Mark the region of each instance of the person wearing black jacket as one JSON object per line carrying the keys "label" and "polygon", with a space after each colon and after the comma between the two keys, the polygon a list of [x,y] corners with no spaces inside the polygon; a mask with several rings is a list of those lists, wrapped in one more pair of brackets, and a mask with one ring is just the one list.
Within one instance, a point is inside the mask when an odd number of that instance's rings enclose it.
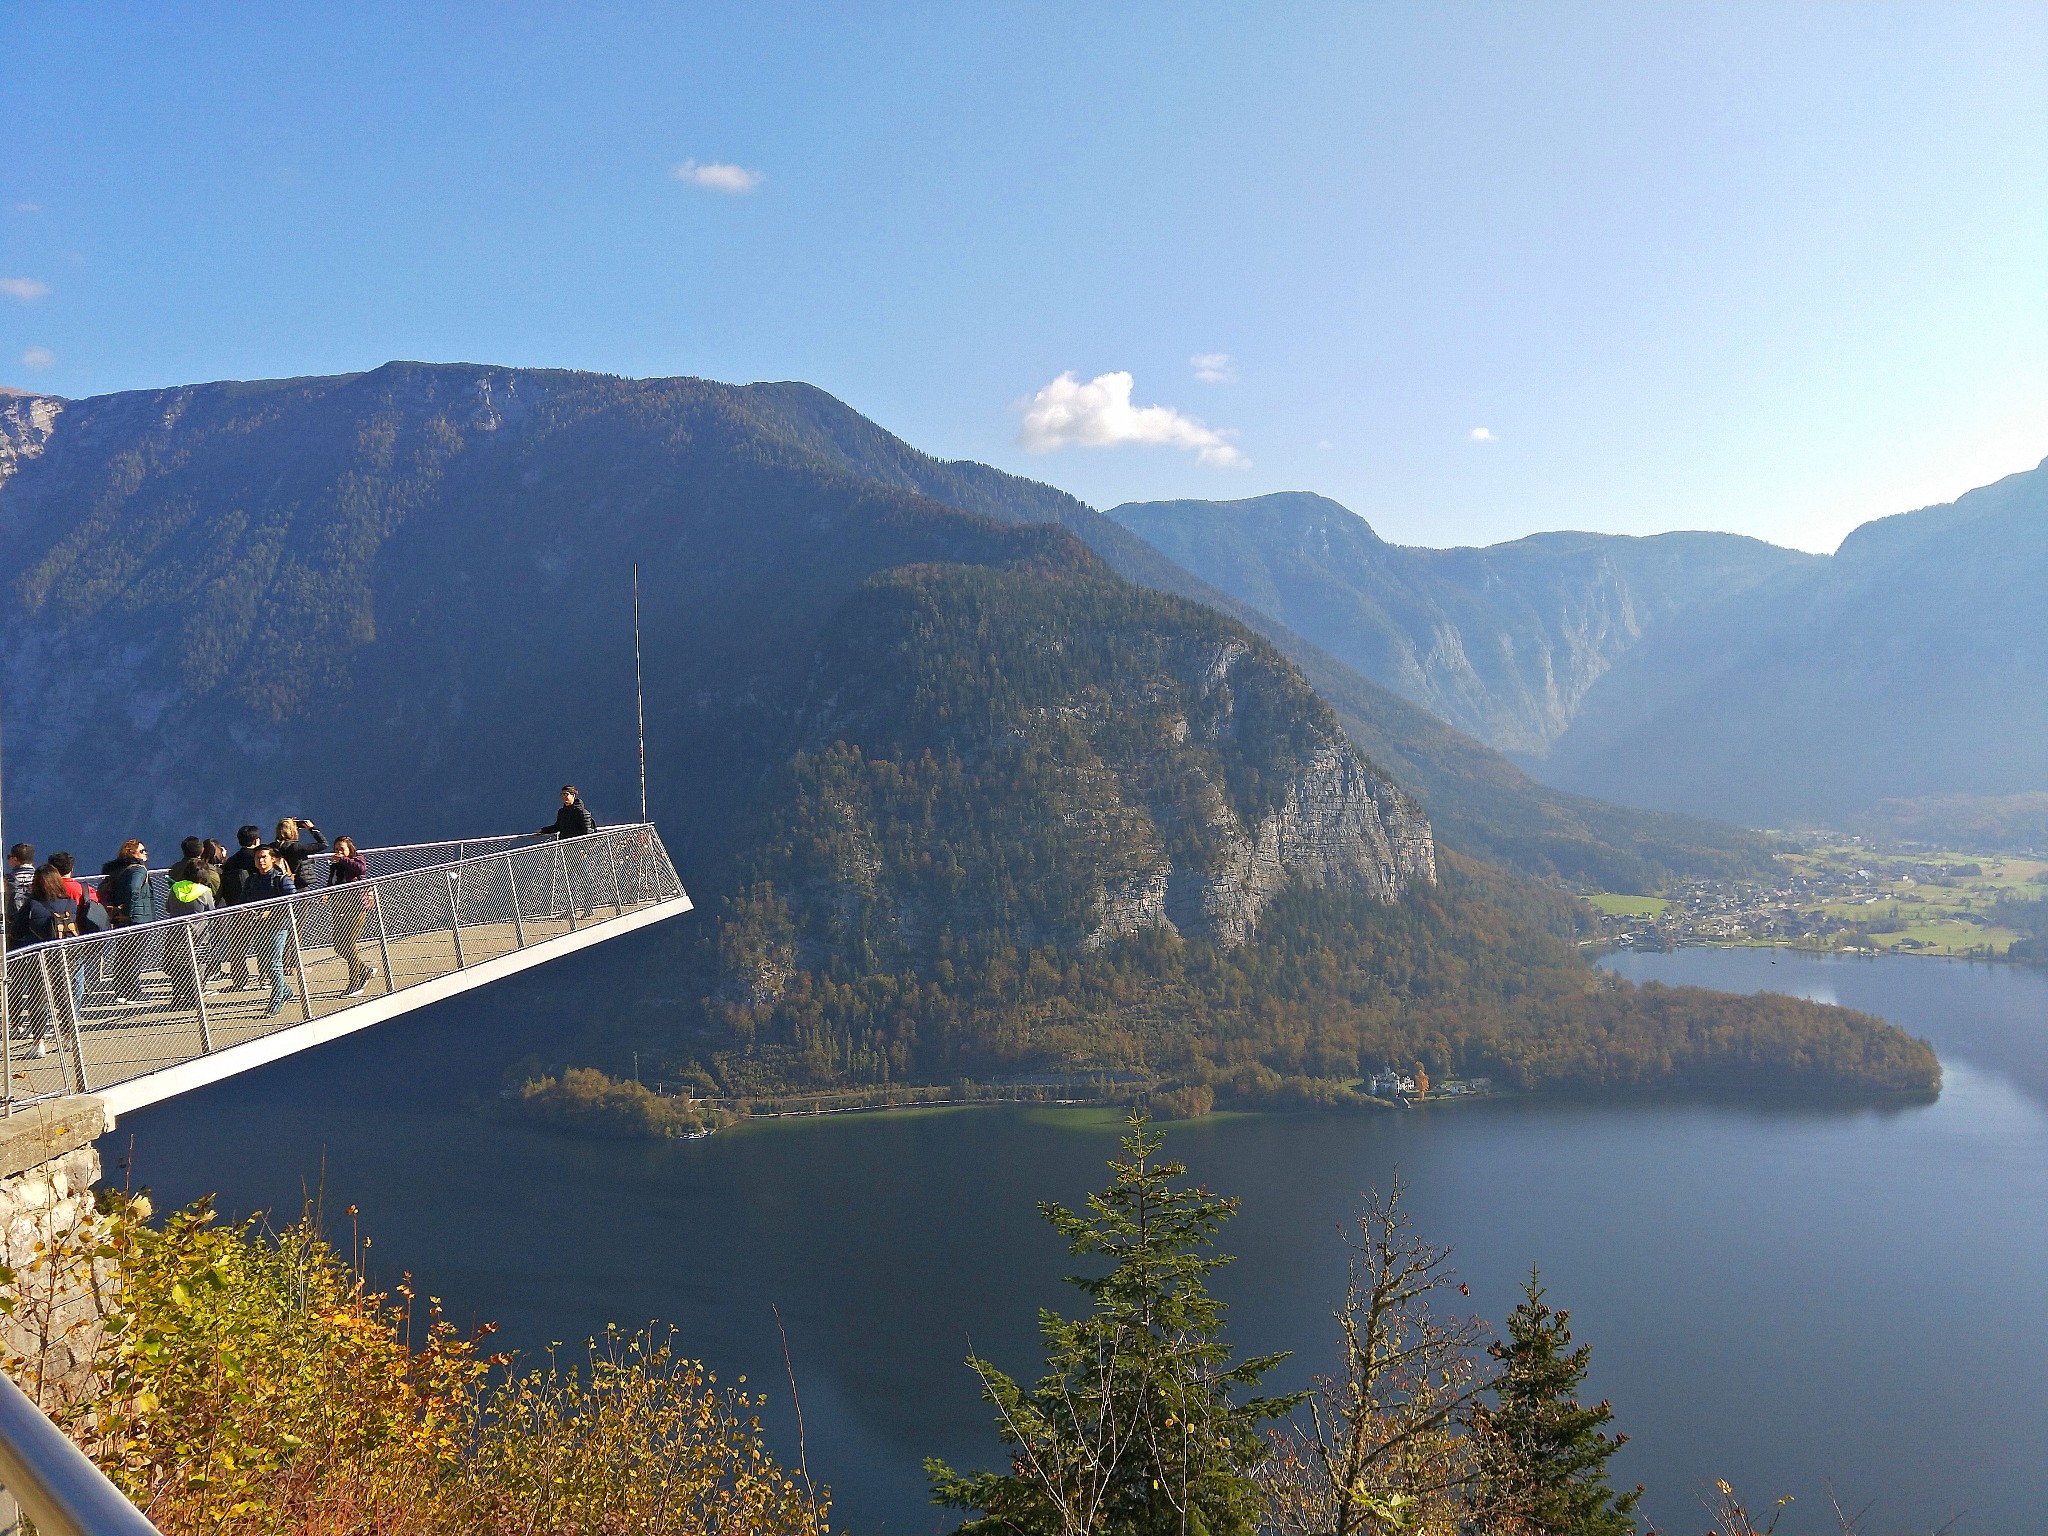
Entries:
{"label": "person wearing black jacket", "polygon": [[297,889],[302,890],[309,887],[314,877],[304,867],[309,857],[327,851],[328,843],[324,836],[309,819],[287,817],[278,822],[272,848]]}
{"label": "person wearing black jacket", "polygon": [[564,785],[561,790],[561,805],[553,822],[537,830],[536,836],[552,835],[560,839],[589,835],[596,830],[595,818],[581,800],[575,785]]}
{"label": "person wearing black jacket", "polygon": [[218,901],[223,907],[241,902],[243,885],[255,871],[254,852],[262,841],[259,827],[245,824],[237,831],[238,851],[223,861]]}
{"label": "person wearing black jacket", "polygon": [[[596,829],[595,819],[583,802],[575,785],[562,786],[560,808],[553,823],[538,830],[539,837],[551,835],[564,842],[592,834]],[[572,898],[577,899],[580,916],[594,916],[596,901],[587,853],[565,856],[563,870]]]}
{"label": "person wearing black jacket", "polygon": [[[217,904],[224,908],[242,903],[247,882],[256,872],[256,855],[262,845],[260,830],[255,824],[241,826],[237,831],[238,851],[223,862]],[[231,972],[231,981],[225,990],[236,993],[250,988],[249,965],[252,953],[248,936],[241,924],[225,924],[220,927],[217,955],[219,959],[226,962]]]}
{"label": "person wearing black jacket", "polygon": [[6,926],[10,941],[19,944],[18,928],[20,919],[33,895],[37,872],[36,851],[33,845],[19,841],[8,852],[6,868]]}
{"label": "person wearing black jacket", "polygon": [[[279,1015],[285,1003],[297,999],[287,982],[285,967],[290,936],[286,911],[276,906],[258,913],[250,914],[257,937],[256,946],[270,983],[269,1017]],[[295,895],[295,885],[272,847],[264,846],[254,850],[255,870],[243,886],[242,905],[268,903]]]}

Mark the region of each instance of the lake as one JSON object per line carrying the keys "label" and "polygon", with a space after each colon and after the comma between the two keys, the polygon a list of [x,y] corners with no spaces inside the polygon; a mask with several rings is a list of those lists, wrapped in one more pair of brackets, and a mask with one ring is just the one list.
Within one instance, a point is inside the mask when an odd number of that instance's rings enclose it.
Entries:
{"label": "lake", "polygon": [[[1453,1248],[1478,1310],[1498,1322],[1532,1262],[1594,1355],[1593,1392],[1610,1398],[1630,1443],[1615,1463],[1666,1533],[1705,1529],[1698,1491],[1724,1476],[1757,1508],[1796,1495],[1781,1532],[1836,1530],[1825,1504],[1829,1481],[1872,1536],[1957,1520],[1956,1533],[2048,1532],[2048,973],[1909,957],[1839,961],[1752,949],[1614,956],[1612,968],[1635,979],[1788,992],[1877,1012],[1934,1043],[1947,1073],[1938,1103],[1880,1109],[1512,1099],[1380,1115],[1218,1116],[1169,1128],[1169,1147],[1212,1187],[1243,1199],[1223,1246],[1242,1257],[1218,1277],[1240,1351],[1296,1350],[1277,1384],[1298,1385],[1330,1355],[1342,1260],[1336,1231],[1398,1167],[1419,1227]],[[858,1532],[932,1532],[946,1520],[924,1502],[923,1456],[987,1465],[999,1451],[962,1358],[971,1345],[1022,1376],[1036,1374],[1035,1308],[1069,1305],[1063,1251],[1033,1211],[1038,1199],[1077,1200],[1099,1182],[1118,1127],[1108,1113],[994,1108],[755,1124],[690,1144],[596,1144],[484,1121],[461,1106],[530,1042],[510,1038],[486,991],[129,1118],[101,1145],[163,1204],[218,1191],[224,1209],[297,1211],[303,1192],[320,1190],[329,1215],[357,1204],[383,1274],[407,1268],[461,1320],[493,1318],[520,1349],[660,1317],[723,1374],[775,1394],[767,1421],[786,1457],[797,1447],[775,1310],[786,1327],[814,1473],[836,1490],[835,1526]]]}

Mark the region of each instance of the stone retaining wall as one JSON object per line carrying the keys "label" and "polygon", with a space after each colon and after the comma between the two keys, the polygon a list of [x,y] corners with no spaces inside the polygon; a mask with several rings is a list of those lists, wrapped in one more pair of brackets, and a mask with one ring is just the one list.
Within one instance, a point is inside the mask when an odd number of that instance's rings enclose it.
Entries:
{"label": "stone retaining wall", "polygon": [[13,1300],[12,1310],[0,1315],[0,1364],[44,1411],[56,1417],[84,1400],[90,1389],[90,1365],[101,1339],[100,1320],[116,1283],[105,1260],[94,1257],[100,1235],[94,1188],[103,1170],[92,1142],[109,1128],[103,1105],[91,1096],[76,1096],[29,1107],[0,1122],[0,1262],[10,1274],[0,1292]]}

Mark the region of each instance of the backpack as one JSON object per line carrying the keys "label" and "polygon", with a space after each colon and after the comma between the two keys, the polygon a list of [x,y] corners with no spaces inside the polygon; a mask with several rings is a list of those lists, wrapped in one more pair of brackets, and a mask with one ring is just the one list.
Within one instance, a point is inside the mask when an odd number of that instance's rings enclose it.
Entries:
{"label": "backpack", "polygon": [[91,887],[82,887],[83,895],[75,902],[77,931],[87,933],[105,932],[111,925],[111,919],[104,905],[96,899],[96,894]]}
{"label": "backpack", "polygon": [[75,903],[74,910],[68,913],[54,907],[49,907],[50,916],[49,921],[50,936],[53,941],[75,937],[79,934],[78,911]]}
{"label": "backpack", "polygon": [[169,890],[174,914],[183,915],[212,909],[216,902],[211,889],[204,882],[193,880],[182,880],[172,883]]}

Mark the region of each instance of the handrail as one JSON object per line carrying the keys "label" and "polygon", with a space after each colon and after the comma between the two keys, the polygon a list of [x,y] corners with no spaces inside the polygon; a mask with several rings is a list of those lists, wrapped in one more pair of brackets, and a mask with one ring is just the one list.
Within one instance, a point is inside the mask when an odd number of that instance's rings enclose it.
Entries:
{"label": "handrail", "polygon": [[156,1527],[9,1377],[0,1372],[0,1488],[11,1494],[42,1536],[161,1536]]}
{"label": "handrail", "polygon": [[[338,886],[315,886],[283,896],[192,912],[22,947],[8,956],[10,1031],[0,1043],[0,1114],[8,1114],[57,1092],[89,1092],[286,1027],[277,1004],[294,1003],[292,1023],[309,1022],[363,997],[373,976],[378,997],[465,967],[483,957],[521,950],[605,913],[619,917],[684,895],[653,824],[626,824],[561,841],[532,834],[411,845],[428,856],[486,846],[493,851],[377,874]],[[238,985],[270,975],[273,1007],[266,1015],[260,1001],[206,997],[207,978],[231,962]],[[344,921],[358,896],[372,923]],[[317,1003],[307,975],[317,955],[322,970]],[[278,984],[279,964],[294,975]],[[284,953],[272,954],[283,930]]]}
{"label": "handrail", "polygon": [[[455,852],[455,863],[474,854],[501,851],[507,845],[531,842],[554,835],[547,832],[520,832],[475,838],[431,840],[417,843],[358,847],[358,854],[369,864],[388,861],[392,857],[429,849],[449,849]],[[169,866],[148,869],[148,877],[160,909],[168,904],[169,897]],[[331,847],[319,853],[306,855],[317,871],[327,868],[332,856]],[[80,877],[88,884],[97,876]],[[241,850],[229,849],[230,856]],[[594,826],[593,831],[608,830]]]}

